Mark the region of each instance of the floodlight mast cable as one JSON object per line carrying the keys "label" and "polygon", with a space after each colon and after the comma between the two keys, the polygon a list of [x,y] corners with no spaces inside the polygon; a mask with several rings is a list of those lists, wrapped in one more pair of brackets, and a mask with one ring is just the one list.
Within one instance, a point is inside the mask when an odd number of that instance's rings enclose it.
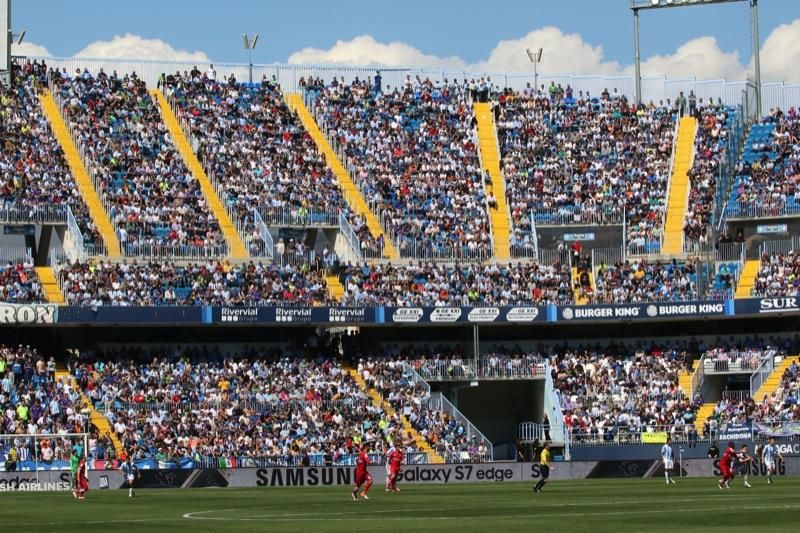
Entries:
{"label": "floodlight mast cable", "polygon": [[639,10],[655,10],[660,9],[729,3],[748,2],[750,6],[753,41],[751,47],[751,52],[754,59],[756,92],[756,111],[758,119],[762,117],[760,53],[760,43],[758,27],[758,0],[631,0],[631,9],[633,13],[634,23],[635,99],[637,106],[642,103],[641,75],[640,64],[640,51]]}
{"label": "floodlight mast cable", "polygon": [[254,34],[253,37],[249,37],[247,33],[242,34],[244,47],[248,52],[248,63],[249,83],[253,84],[253,71],[252,52],[255,48],[257,44],[259,37],[258,33]]}

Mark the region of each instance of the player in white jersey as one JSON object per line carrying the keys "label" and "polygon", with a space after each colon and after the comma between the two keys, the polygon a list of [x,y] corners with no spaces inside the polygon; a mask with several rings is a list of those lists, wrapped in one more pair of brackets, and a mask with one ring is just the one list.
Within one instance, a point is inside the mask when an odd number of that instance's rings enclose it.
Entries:
{"label": "player in white jersey", "polygon": [[773,484],[772,477],[777,471],[777,459],[785,460],[778,450],[774,437],[770,437],[767,445],[762,449],[762,461],[767,470],[767,481],[769,484]]}
{"label": "player in white jersey", "polygon": [[661,455],[664,466],[666,484],[669,485],[670,483],[675,484],[671,474],[674,466],[673,453],[671,437],[667,436],[666,443],[662,446]]}
{"label": "player in white jersey", "polygon": [[748,481],[749,463],[754,463],[754,458],[748,454],[748,444],[743,444],[739,451],[735,452],[733,460],[733,471],[738,474],[742,475],[744,480],[744,486],[747,488],[752,488]]}

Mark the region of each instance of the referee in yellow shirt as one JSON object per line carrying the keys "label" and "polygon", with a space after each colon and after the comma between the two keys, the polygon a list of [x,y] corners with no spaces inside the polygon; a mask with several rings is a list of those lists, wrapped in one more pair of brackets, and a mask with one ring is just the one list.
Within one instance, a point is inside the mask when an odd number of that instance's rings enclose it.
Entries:
{"label": "referee in yellow shirt", "polygon": [[532,488],[536,493],[541,492],[549,477],[551,468],[551,459],[550,444],[546,441],[540,455],[540,465],[539,469],[541,478],[537,484]]}

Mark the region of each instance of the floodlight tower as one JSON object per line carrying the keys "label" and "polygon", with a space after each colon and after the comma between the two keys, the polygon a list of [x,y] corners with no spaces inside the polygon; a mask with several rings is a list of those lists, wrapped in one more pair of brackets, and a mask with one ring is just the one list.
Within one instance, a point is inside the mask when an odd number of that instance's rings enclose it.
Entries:
{"label": "floodlight tower", "polygon": [[642,95],[641,86],[640,57],[639,30],[639,11],[705,5],[741,2],[749,2],[751,15],[751,31],[752,37],[751,52],[754,59],[756,92],[756,106],[757,116],[761,119],[761,80],[760,57],[760,42],[758,26],[758,0],[631,0],[631,9],[633,13],[634,34],[635,75],[636,105],[641,104]]}
{"label": "floodlight tower", "polygon": [[259,38],[259,34],[257,32],[253,37],[249,37],[247,33],[242,34],[244,47],[248,52],[248,63],[249,79],[249,83],[253,84],[253,71],[252,52],[255,48],[257,44]]}
{"label": "floodlight tower", "polygon": [[538,92],[538,65],[541,61],[543,52],[543,50],[540,46],[535,54],[530,48],[526,48],[526,53],[530,61],[534,67],[534,89],[535,93]]}

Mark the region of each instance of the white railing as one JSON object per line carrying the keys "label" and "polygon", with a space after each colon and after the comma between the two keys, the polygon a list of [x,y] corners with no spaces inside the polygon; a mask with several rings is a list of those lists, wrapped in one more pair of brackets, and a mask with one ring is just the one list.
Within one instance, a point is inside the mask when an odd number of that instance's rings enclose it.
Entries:
{"label": "white railing", "polygon": [[[364,79],[372,77],[380,68],[384,86],[389,90],[402,86],[407,76],[441,80],[445,78],[462,80],[485,76],[490,77],[495,85],[501,88],[523,89],[527,83],[535,83],[534,73],[457,70],[443,67],[393,67],[330,65],[253,65],[253,80],[260,80],[264,75],[269,79],[275,78],[285,92],[301,90],[300,78],[319,77],[328,82],[334,77],[350,84],[355,78]],[[64,68],[70,73],[86,68],[95,73],[102,67],[108,72],[115,70],[121,73],[134,72],[151,87],[155,87],[162,73],[190,71],[196,65],[204,71],[208,63],[169,60],[86,58],[63,58],[30,56],[31,59],[44,60],[49,67]],[[699,80],[695,78],[668,79],[663,76],[642,77],[642,101],[658,103],[668,98],[674,101],[681,90],[686,94],[693,90],[699,99],[720,98],[727,105],[740,104],[747,81]],[[538,74],[539,83],[547,86],[553,83],[598,97],[604,89],[615,90],[632,101],[635,95],[634,76],[615,76],[560,74]],[[800,86],[776,82],[762,84],[762,110],[777,107],[785,110],[800,103]],[[232,74],[242,82],[248,78],[248,65],[237,63],[214,63],[218,79]]]}
{"label": "white railing", "polygon": [[277,226],[290,227],[294,226],[305,227],[334,227],[338,225],[338,220],[340,212],[339,208],[330,208],[324,209],[300,207],[259,207],[258,210],[263,220],[268,224],[272,226]]}
{"label": "white railing", "polygon": [[550,368],[545,373],[545,388],[544,409],[544,414],[547,418],[549,427],[551,428],[550,434],[553,442],[559,443],[563,442],[565,450],[565,456],[569,461],[570,453],[570,436],[566,429],[562,407],[562,398],[560,392],[555,387]]}
{"label": "white railing", "polygon": [[69,239],[65,234],[64,250],[72,261],[83,261],[85,258],[85,249],[84,240],[81,232],[73,215],[72,210],[68,208],[67,211],[67,232]]}
{"label": "white railing", "polygon": [[[679,125],[681,121],[681,117],[679,114],[676,118],[673,130],[671,152],[669,160],[669,175],[666,186],[665,203],[665,210],[662,214],[663,219],[662,223],[664,230],[661,235],[661,240],[660,249],[663,249],[665,234],[666,236],[666,217],[668,216],[669,196],[671,193],[671,185],[674,173],[675,156],[677,148],[679,129]],[[686,187],[686,197],[684,200],[684,206],[688,205],[688,200],[691,187]],[[685,240],[683,237],[683,220],[681,226],[681,238],[685,247]],[[693,145],[692,160],[694,159],[694,147]],[[697,130],[695,128],[695,138]],[[694,140],[692,144],[694,145]]]}
{"label": "white railing", "polygon": [[767,357],[762,363],[753,373],[750,378],[750,395],[757,403],[761,399],[756,398],[756,394],[765,380],[767,379],[774,369],[775,364],[774,357]]}
{"label": "white railing", "polygon": [[489,358],[483,357],[477,360],[473,359],[463,359],[458,361],[445,359],[435,360],[410,360],[410,364],[426,381],[459,381],[483,379],[487,380],[544,379],[544,375],[547,370],[546,361],[542,360],[531,361],[522,359],[502,358],[495,363]]}
{"label": "white railing", "polygon": [[722,392],[721,399],[728,402],[732,402],[739,403],[744,401],[748,399],[750,395],[748,390],[726,390]]}
{"label": "white railing", "polygon": [[757,205],[746,203],[742,203],[736,200],[728,204],[725,209],[725,215],[728,220],[747,218],[769,218],[795,216],[800,215],[800,202],[795,201],[793,197],[788,197],[786,202],[780,201],[771,201],[766,205]]}
{"label": "white railing", "polygon": [[[270,258],[274,257],[274,240],[268,228],[257,210],[253,209],[252,212],[253,221],[255,229],[255,233],[260,237],[263,242],[263,248],[253,243],[248,243],[251,250],[251,255],[256,255],[260,257],[266,257]],[[254,235],[248,237],[249,239],[254,240],[258,238]]]}
{"label": "white railing", "polygon": [[543,443],[546,439],[546,435],[549,430],[546,426],[535,422],[523,422],[518,425],[517,437],[521,443],[531,443],[538,440]]}
{"label": "white railing", "polygon": [[533,221],[538,225],[548,226],[571,225],[619,225],[623,224],[624,218],[624,211],[615,207],[610,211],[604,210],[603,206],[589,206],[585,207],[577,206],[562,206],[564,207],[542,208],[537,208],[533,210]]}
{"label": "white railing", "polygon": [[15,203],[7,207],[0,208],[0,222],[5,223],[63,223],[67,221],[67,211],[70,207],[66,204],[60,205],[48,205],[44,204],[40,205],[24,206]]}
{"label": "white railing", "polygon": [[733,356],[727,360],[713,360],[707,357],[703,357],[704,375],[725,374],[736,374],[745,373],[750,374],[754,371],[759,368],[762,363],[761,359],[750,357],[739,357]]}
{"label": "white railing", "polygon": [[705,367],[705,356],[701,358],[700,363],[694,371],[691,377],[691,387],[690,391],[683,391],[692,399],[698,394],[702,385],[704,379]]}
{"label": "white railing", "polygon": [[32,249],[27,247],[0,247],[0,262],[3,266],[9,263],[23,263],[33,265]]}
{"label": "white railing", "polygon": [[467,441],[478,443],[486,446],[486,457],[481,459],[487,461],[492,461],[494,457],[493,454],[493,443],[473,424],[440,392],[433,392],[428,401],[428,408],[447,413],[449,415],[463,426],[466,432]]}
{"label": "white railing", "polygon": [[360,240],[343,212],[339,212],[338,221],[340,234],[345,238],[351,250],[359,260],[363,260],[363,252],[360,244]]}
{"label": "white railing", "polygon": [[179,256],[182,260],[195,261],[224,258],[227,254],[227,245],[208,246],[204,246],[140,243],[123,243],[123,249],[126,256],[136,256],[150,260],[159,261],[172,261]]}

